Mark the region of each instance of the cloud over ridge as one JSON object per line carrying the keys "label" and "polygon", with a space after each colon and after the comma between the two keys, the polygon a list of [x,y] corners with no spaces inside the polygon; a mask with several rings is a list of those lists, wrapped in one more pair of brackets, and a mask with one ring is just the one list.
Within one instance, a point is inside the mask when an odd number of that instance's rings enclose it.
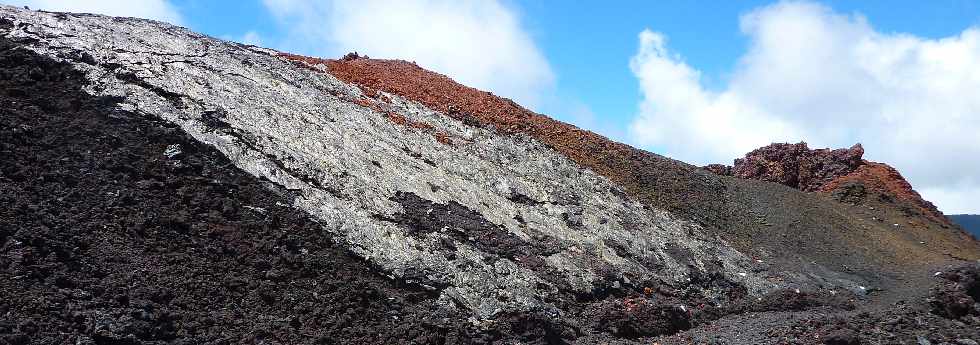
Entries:
{"label": "cloud over ridge", "polygon": [[751,149],[773,142],[807,141],[815,147],[847,147],[861,141],[867,149],[869,159],[893,164],[929,199],[935,200],[946,213],[980,212],[980,207],[963,202],[980,194],[980,142],[980,98],[974,95],[980,88],[980,28],[969,27],[957,35],[938,39],[927,39],[907,34],[877,32],[862,15],[842,15],[822,5],[808,2],[783,2],[753,10],[741,17],[740,26],[750,43],[728,82],[721,90],[710,90],[702,85],[700,71],[686,64],[680,56],[668,50],[666,36],[649,30],[640,33],[638,53],[631,59],[631,69],[640,82],[641,94],[640,110],[630,126],[631,140],[679,159],[698,164],[728,162]]}
{"label": "cloud over ridge", "polygon": [[354,50],[375,58],[395,58],[415,61],[422,67],[442,73],[466,85],[494,92],[533,107],[540,102],[542,91],[553,86],[554,77],[548,62],[521,25],[515,12],[496,1],[461,2],[440,0],[396,1],[357,1],[263,0],[266,7],[290,32],[283,44],[283,49],[327,56],[338,56]]}

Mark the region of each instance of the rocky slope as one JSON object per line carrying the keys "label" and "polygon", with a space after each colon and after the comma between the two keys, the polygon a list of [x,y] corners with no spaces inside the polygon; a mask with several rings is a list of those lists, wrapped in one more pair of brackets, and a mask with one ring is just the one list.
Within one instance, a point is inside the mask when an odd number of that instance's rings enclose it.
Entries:
{"label": "rocky slope", "polygon": [[[12,343],[166,343],[173,342],[356,343],[601,343],[685,342],[693,336],[714,334],[722,342],[743,343],[725,327],[746,318],[778,320],[789,328],[781,334],[750,334],[757,343],[834,341],[827,332],[856,332],[851,338],[886,339],[887,334],[869,333],[847,315],[879,307],[862,322],[885,322],[898,311],[888,305],[899,298],[918,301],[902,311],[918,323],[905,328],[944,342],[971,336],[971,325],[980,324],[972,304],[955,315],[930,312],[929,295],[940,309],[977,298],[964,274],[935,275],[931,272],[980,258],[980,244],[958,231],[887,206],[875,211],[775,184],[720,176],[686,164],[617,143],[521,108],[512,102],[459,84],[406,62],[349,57],[339,60],[320,60],[217,40],[159,22],[78,14],[34,12],[0,6],[0,62],[2,79],[0,199],[9,207],[0,211],[0,291],[0,339]],[[806,326],[801,334],[793,321],[844,318],[845,322]],[[900,231],[875,219],[902,222]]]}
{"label": "rocky slope", "polygon": [[[898,236],[881,224],[874,225],[884,219],[906,222],[887,213],[869,212],[769,185],[741,179],[721,178],[689,165],[614,142],[597,135],[528,111],[505,99],[457,84],[443,76],[426,71],[410,63],[399,61],[347,58],[339,60],[322,60],[286,55],[287,58],[321,70],[358,85],[370,95],[379,91],[397,94],[443,111],[446,115],[478,125],[491,126],[513,134],[529,136],[622,186],[629,195],[651,206],[664,209],[700,224],[708,231],[722,235],[744,252],[752,252],[758,257],[764,257],[780,267],[798,271],[800,259],[824,266],[847,266],[853,271],[865,271],[848,278],[877,284],[882,266],[868,267],[869,261],[889,260],[884,266],[890,266],[900,260],[904,266],[944,260],[940,256],[952,253],[976,257],[976,242],[959,243],[963,233],[944,229],[945,224],[928,223],[929,231],[911,231]],[[837,243],[837,248],[822,246],[811,252],[804,243]],[[925,236],[937,240],[931,249],[920,245]],[[785,251],[806,252],[801,256],[785,255]],[[867,246],[881,241],[892,242]],[[802,229],[821,229],[817,231],[802,231]],[[841,156],[856,156],[844,152]],[[898,207],[886,207],[888,212]]]}

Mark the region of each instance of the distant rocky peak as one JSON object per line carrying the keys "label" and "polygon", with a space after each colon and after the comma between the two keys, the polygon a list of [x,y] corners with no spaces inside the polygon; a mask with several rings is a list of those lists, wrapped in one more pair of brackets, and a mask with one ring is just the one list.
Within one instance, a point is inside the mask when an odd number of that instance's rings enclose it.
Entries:
{"label": "distant rocky peak", "polygon": [[860,143],[846,149],[810,149],[804,141],[796,144],[782,143],[776,143],[751,151],[742,158],[736,159],[733,166],[728,166],[717,164],[710,165],[705,168],[717,174],[779,183],[805,191],[816,191],[826,184],[835,179],[849,174],[865,163],[862,158],[865,151]]}
{"label": "distant rocky peak", "polygon": [[[840,196],[853,194],[852,189],[859,186],[862,196],[870,192],[885,196],[885,199],[903,202],[928,218],[945,225],[951,224],[947,218],[931,203],[923,199],[901,175],[897,170],[886,164],[863,160],[864,148],[859,142],[849,148],[831,149],[810,149],[804,141],[796,144],[784,143],[774,143],[749,152],[743,158],[735,159],[733,166],[714,164],[703,167],[716,174],[778,183],[807,192],[817,192],[831,194],[836,199],[843,201]],[[859,201],[849,196],[847,202]]]}

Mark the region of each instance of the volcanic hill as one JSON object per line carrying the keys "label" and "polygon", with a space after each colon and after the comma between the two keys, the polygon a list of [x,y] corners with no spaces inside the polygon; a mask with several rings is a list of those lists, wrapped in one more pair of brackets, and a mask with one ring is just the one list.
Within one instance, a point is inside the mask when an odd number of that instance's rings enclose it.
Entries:
{"label": "volcanic hill", "polygon": [[733,166],[701,168],[640,150],[527,110],[509,100],[467,87],[406,61],[370,59],[352,54],[336,60],[306,57],[215,39],[161,22],[85,14],[40,12],[0,5],[0,205],[0,343],[25,344],[261,343],[270,344],[652,344],[800,344],[969,343],[980,338],[980,244],[919,196],[894,168],[862,160],[863,149],[809,150],[805,144],[779,144],[755,151]]}

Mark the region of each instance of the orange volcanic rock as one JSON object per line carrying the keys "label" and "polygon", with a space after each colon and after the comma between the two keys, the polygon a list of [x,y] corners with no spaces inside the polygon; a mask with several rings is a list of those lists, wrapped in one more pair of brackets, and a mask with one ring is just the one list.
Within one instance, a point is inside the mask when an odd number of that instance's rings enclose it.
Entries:
{"label": "orange volcanic rock", "polygon": [[862,157],[864,152],[862,145],[857,144],[848,149],[822,149],[810,150],[804,141],[796,144],[776,143],[752,151],[743,158],[736,159],[733,167],[715,164],[704,167],[708,170],[721,175],[730,175],[741,178],[760,180],[779,183],[805,191],[816,191],[824,185],[838,177],[846,175],[855,170],[863,163]]}
{"label": "orange volcanic rock", "polygon": [[852,184],[861,184],[865,190],[870,190],[879,194],[907,203],[929,218],[943,224],[949,225],[950,221],[930,202],[923,199],[901,175],[897,170],[890,166],[882,163],[864,161],[862,165],[851,173],[837,178],[821,186],[819,191],[825,193],[833,193]]}
{"label": "orange volcanic rock", "polygon": [[[322,69],[341,80],[357,85],[368,96],[380,103],[387,101],[378,91],[399,95],[469,124],[490,127],[508,134],[526,134],[561,153],[581,165],[623,186],[626,192],[639,199],[682,211],[692,205],[708,205],[718,201],[717,187],[705,188],[689,178],[691,171],[684,164],[610,140],[600,135],[525,109],[511,100],[457,83],[444,75],[423,69],[412,61],[372,59],[352,53],[340,59],[324,59],[281,53],[281,57],[318,70]],[[846,149],[809,149],[805,142],[794,144],[774,144],[752,151],[732,166],[713,164],[704,168],[716,174],[775,182],[805,191],[830,193],[848,182],[863,182],[865,187],[910,204],[932,219],[947,225],[951,223],[930,203],[922,199],[896,171],[887,165],[863,161],[864,148],[858,144]],[[667,187],[684,196],[679,200],[666,198],[652,186]],[[436,133],[439,142],[450,143],[449,139]],[[401,125],[398,116],[389,118]]]}
{"label": "orange volcanic rock", "polygon": [[[948,259],[945,253],[959,257],[974,258],[980,245],[960,232],[941,232],[936,228],[949,228],[949,222],[925,202],[906,202],[915,198],[890,197],[889,189],[877,187],[896,185],[886,174],[866,186],[858,180],[840,184],[841,188],[821,194],[823,187],[869,163],[862,160],[863,148],[810,150],[805,144],[783,144],[764,150],[754,158],[744,160],[741,169],[720,165],[704,169],[610,140],[600,135],[528,110],[508,99],[462,85],[443,75],[423,69],[414,63],[400,60],[381,60],[352,55],[339,59],[321,59],[279,53],[280,57],[316,71],[328,73],[361,89],[370,106],[385,109],[391,101],[385,94],[397,95],[469,125],[492,129],[499,133],[528,137],[554,150],[581,166],[608,179],[621,189],[613,190],[651,207],[665,210],[704,226],[707,232],[721,236],[746,252],[792,253],[809,257],[811,262],[830,267],[849,267],[855,272],[876,272],[896,267],[929,266]],[[773,180],[846,202],[827,202],[829,198],[793,192],[772,184],[762,184],[746,179],[723,178],[719,176],[736,174],[770,176]],[[784,269],[796,270],[796,259],[777,255],[769,259]],[[923,228],[912,232],[894,232],[894,223],[922,224]],[[443,144],[465,144],[464,140],[429,131]],[[808,246],[804,243],[834,243],[830,247]],[[869,215],[867,210],[879,205],[881,210]],[[900,219],[902,213],[922,216]],[[868,207],[856,208],[849,206],[859,203]],[[397,117],[388,117],[395,122],[400,122]],[[799,229],[815,229],[803,233]]]}
{"label": "orange volcanic rock", "polygon": [[757,149],[736,160],[733,166],[714,164],[703,167],[709,171],[721,175],[780,183],[807,192],[820,192],[830,194],[845,194],[849,192],[844,190],[860,184],[862,196],[872,192],[890,199],[905,203],[930,219],[949,226],[951,222],[931,203],[923,199],[901,175],[897,170],[883,163],[870,162],[862,159],[864,149],[859,143],[848,149],[809,149],[805,142],[795,144],[776,143]]}
{"label": "orange volcanic rock", "polygon": [[[379,60],[350,54],[340,59],[322,59],[283,53],[279,53],[280,57],[302,64],[314,70],[326,65],[326,71],[337,78],[356,85],[369,97],[380,97],[378,91],[399,95],[471,125],[490,127],[507,134],[526,134],[568,157],[577,163],[619,184],[628,193],[644,201],[652,201],[674,210],[691,208],[690,204],[700,202],[722,204],[715,194],[717,190],[706,190],[698,185],[703,182],[690,179],[688,174],[698,174],[695,167],[616,142],[597,134],[525,109],[511,100],[483,91],[462,85],[443,75],[423,69],[414,63],[401,60]],[[674,199],[666,196],[650,186],[670,185],[672,189],[682,191],[685,197]],[[448,143],[448,138],[436,136],[441,142]]]}

